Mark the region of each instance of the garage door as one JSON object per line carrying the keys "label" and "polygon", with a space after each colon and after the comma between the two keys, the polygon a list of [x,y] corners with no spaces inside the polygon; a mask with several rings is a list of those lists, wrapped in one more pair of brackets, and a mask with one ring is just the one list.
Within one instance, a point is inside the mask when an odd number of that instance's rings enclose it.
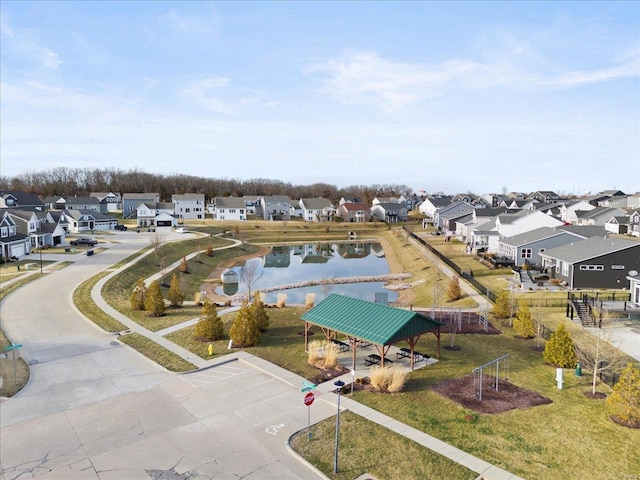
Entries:
{"label": "garage door", "polygon": [[24,244],[19,244],[21,245],[12,245],[11,248],[11,256],[20,257],[25,255],[26,253]]}
{"label": "garage door", "polygon": [[164,221],[158,221],[156,222],[156,226],[161,227],[168,227],[172,226],[172,221],[170,220],[166,220]]}

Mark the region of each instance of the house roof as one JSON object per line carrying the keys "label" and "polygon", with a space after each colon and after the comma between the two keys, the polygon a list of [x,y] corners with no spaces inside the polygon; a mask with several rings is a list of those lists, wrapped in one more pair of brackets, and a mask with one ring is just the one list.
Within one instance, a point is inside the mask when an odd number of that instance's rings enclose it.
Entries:
{"label": "house roof", "polygon": [[275,195],[271,196],[263,196],[262,198],[265,203],[269,202],[282,203],[289,203],[290,201],[290,197],[286,195]]}
{"label": "house roof", "polygon": [[[559,230],[549,227],[541,227],[536,229],[506,238],[502,239],[500,243],[513,246],[519,246],[524,245],[544,239],[560,235],[574,235],[568,232]],[[577,235],[575,239],[578,239]]]}
{"label": "house roof", "polygon": [[423,314],[414,311],[406,310],[335,294],[331,295],[300,317],[306,321],[356,338],[380,345],[388,345],[412,337],[439,329],[441,323]]}
{"label": "house roof", "polygon": [[176,200],[181,201],[204,201],[205,195],[201,193],[187,193],[183,194],[173,194],[172,197],[172,201],[175,202]]}
{"label": "house roof", "polygon": [[509,224],[514,222],[527,215],[533,214],[533,211],[527,210],[522,210],[512,213],[506,213],[498,215],[501,224]]}
{"label": "house roof", "polygon": [[348,202],[350,203],[345,203],[340,206],[348,211],[361,211],[359,210],[369,211],[370,207],[366,204],[362,202]]}
{"label": "house roof", "polygon": [[430,202],[433,206],[438,207],[443,207],[452,203],[452,197],[448,196],[444,196],[440,197],[429,197],[425,200]]}
{"label": "house roof", "polygon": [[245,209],[246,207],[245,199],[240,197],[215,197],[215,208],[232,208]]}
{"label": "house roof", "polygon": [[330,201],[326,198],[319,197],[317,198],[304,198],[300,199],[300,203],[302,207],[308,210],[316,210],[328,208],[332,208],[333,207]]}
{"label": "house roof", "polygon": [[564,225],[557,228],[580,236],[584,238],[597,237],[606,237],[611,233],[606,230],[604,226],[588,226],[568,225]]}
{"label": "house roof", "polygon": [[159,198],[159,193],[124,193],[122,196],[123,200],[152,200],[156,198]]}
{"label": "house roof", "polygon": [[96,205],[100,203],[99,199],[94,197],[86,197],[82,196],[84,197],[64,197],[67,205],[80,204],[96,204]]}
{"label": "house roof", "polygon": [[558,259],[572,264],[598,257],[615,252],[630,249],[637,249],[640,255],[640,242],[621,238],[611,237],[606,238],[596,237],[592,237],[587,239],[582,240],[548,250],[540,254],[541,256]]}
{"label": "house roof", "polygon": [[401,211],[406,209],[406,208],[403,204],[391,202],[382,202],[384,203],[379,203],[372,206],[371,208],[381,208],[386,212],[401,212]]}
{"label": "house roof", "polygon": [[64,211],[64,214],[77,220],[82,216],[89,216],[93,217],[96,221],[115,221],[114,218],[94,210],[84,209],[68,209]]}
{"label": "house roof", "polygon": [[4,199],[10,196],[14,198],[17,207],[32,206],[44,206],[44,204],[36,194],[28,193],[22,191],[14,190],[5,190],[0,192],[0,196]]}

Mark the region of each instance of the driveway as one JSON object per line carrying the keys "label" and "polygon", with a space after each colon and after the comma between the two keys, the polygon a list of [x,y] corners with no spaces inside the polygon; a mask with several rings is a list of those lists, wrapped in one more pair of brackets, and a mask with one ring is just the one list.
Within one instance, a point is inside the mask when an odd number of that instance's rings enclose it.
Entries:
{"label": "driveway", "polygon": [[[299,378],[242,352],[223,364],[198,372],[180,375],[169,372],[119,342],[84,318],[72,305],[72,292],[79,283],[148,245],[148,235],[125,232],[105,237],[112,241],[104,251],[90,257],[80,254],[63,258],[76,260],[73,265],[50,273],[13,293],[1,304],[2,327],[13,342],[24,344],[20,354],[31,366],[31,381],[20,394],[0,404],[0,455],[2,480],[37,476],[44,479],[96,479],[279,478],[308,478],[316,474],[286,449],[286,440],[290,434],[306,426],[308,408],[303,405]],[[321,400],[313,405],[312,423],[335,414],[335,405]]]}

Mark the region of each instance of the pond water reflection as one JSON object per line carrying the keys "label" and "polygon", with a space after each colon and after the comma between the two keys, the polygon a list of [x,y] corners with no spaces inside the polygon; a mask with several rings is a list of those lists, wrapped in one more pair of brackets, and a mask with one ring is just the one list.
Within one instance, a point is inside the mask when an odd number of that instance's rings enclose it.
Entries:
{"label": "pond water reflection", "polygon": [[[249,260],[246,264],[253,263],[256,269],[255,282],[252,288],[253,291],[310,281],[348,277],[372,276],[389,274],[389,268],[382,247],[379,243],[349,242],[347,243],[327,243],[305,244],[290,246],[273,246],[270,253],[262,257]],[[276,303],[278,294],[286,293],[288,304],[304,304],[306,293],[314,293],[316,304],[330,293],[337,293],[373,302],[377,293],[385,293],[389,302],[397,301],[397,293],[383,288],[384,282],[363,282],[344,284],[307,286],[298,288],[274,291],[266,294],[265,303]],[[241,282],[216,288],[216,293],[230,295],[247,292],[247,285]],[[241,266],[233,268],[240,276]]]}

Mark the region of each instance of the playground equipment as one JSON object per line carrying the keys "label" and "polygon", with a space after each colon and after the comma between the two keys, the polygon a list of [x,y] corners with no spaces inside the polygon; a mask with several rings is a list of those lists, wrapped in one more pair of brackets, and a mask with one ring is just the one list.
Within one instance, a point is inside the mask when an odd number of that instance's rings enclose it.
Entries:
{"label": "playground equipment", "polygon": [[509,361],[510,355],[507,353],[489,362],[474,369],[472,373],[474,376],[474,383],[477,399],[482,402],[482,398],[484,369],[495,366],[495,380],[493,386],[497,392],[499,390],[500,368],[502,362],[502,370],[505,375],[504,381],[508,380]]}

